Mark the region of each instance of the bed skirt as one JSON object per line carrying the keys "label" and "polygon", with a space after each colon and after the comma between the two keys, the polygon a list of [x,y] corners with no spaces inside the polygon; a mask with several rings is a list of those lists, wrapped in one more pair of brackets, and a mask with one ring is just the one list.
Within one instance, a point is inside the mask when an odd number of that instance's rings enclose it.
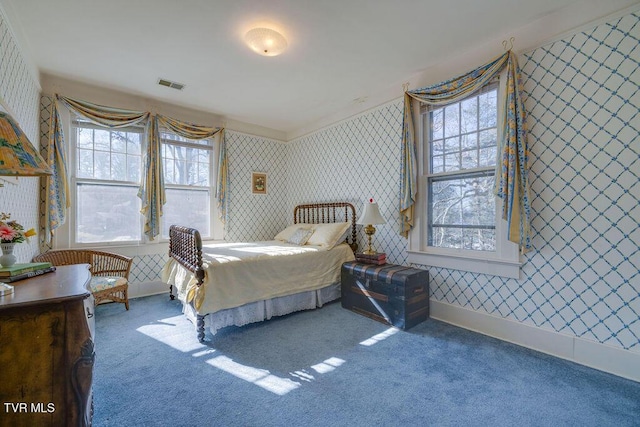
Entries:
{"label": "bed skirt", "polygon": [[[209,314],[204,318],[206,327],[214,336],[219,329],[229,326],[242,326],[251,323],[259,322],[298,311],[313,309],[321,307],[325,304],[341,297],[340,282],[320,289],[251,303],[236,308],[232,308]],[[183,303],[183,312],[195,326],[197,314],[192,305]]]}

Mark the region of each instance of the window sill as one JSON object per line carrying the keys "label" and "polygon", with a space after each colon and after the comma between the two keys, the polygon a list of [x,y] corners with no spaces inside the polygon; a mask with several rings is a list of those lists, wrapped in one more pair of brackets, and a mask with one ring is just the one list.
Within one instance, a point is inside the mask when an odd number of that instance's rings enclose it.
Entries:
{"label": "window sill", "polygon": [[521,262],[498,259],[471,257],[447,254],[436,254],[410,250],[408,253],[408,262],[412,264],[444,268],[503,277],[519,279]]}

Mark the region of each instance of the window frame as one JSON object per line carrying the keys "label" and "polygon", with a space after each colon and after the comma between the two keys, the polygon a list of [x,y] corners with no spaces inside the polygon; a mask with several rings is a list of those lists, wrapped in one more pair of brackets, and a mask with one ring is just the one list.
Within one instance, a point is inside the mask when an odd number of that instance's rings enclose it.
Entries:
{"label": "window frame", "polygon": [[[495,175],[495,167],[493,168],[479,168],[464,170],[464,172],[454,173],[445,173],[427,176],[427,189],[426,206],[427,215],[425,216],[427,220],[427,246],[436,248],[442,248],[432,244],[434,239],[434,228],[445,228],[472,229],[476,230],[481,229],[489,229],[493,230],[495,236],[495,217],[496,213],[494,208],[494,220],[492,225],[482,225],[454,224],[434,224],[431,220],[433,213],[433,205],[432,201],[433,195],[433,191],[429,192],[434,183],[446,181],[470,179],[480,177],[489,177]],[[470,251],[470,253],[476,253],[475,250],[461,249],[464,251]],[[477,252],[490,253],[495,251],[478,251]]]}
{"label": "window frame", "polygon": [[[217,171],[218,165],[216,161],[219,154],[219,134],[210,138],[206,138],[197,141],[208,141],[208,144],[199,144],[188,141],[175,140],[162,137],[163,134],[170,134],[180,137],[166,128],[161,128],[159,132],[161,136],[160,141],[162,147],[167,144],[199,149],[205,149],[209,151],[209,187],[194,186],[181,184],[167,184],[165,175],[165,190],[173,189],[182,190],[209,191],[209,226],[210,236],[201,235],[203,241],[215,240],[220,238],[218,230],[223,227],[216,213],[216,202],[215,198],[217,183]],[[163,237],[162,232],[164,225],[165,217],[160,217],[160,233],[157,239],[161,242],[169,242],[169,237]],[[163,163],[163,171],[164,169],[164,159],[162,159]]]}
{"label": "window frame", "polygon": [[[502,219],[502,200],[496,197],[495,214],[496,251],[478,251],[428,246],[427,234],[429,209],[428,200],[430,196],[428,192],[429,187],[430,151],[429,131],[430,127],[428,108],[417,101],[411,101],[416,104],[414,122],[419,124],[416,134],[417,140],[418,177],[416,201],[414,207],[414,226],[409,235],[408,261],[409,263],[519,279],[520,275],[520,255],[517,244],[508,241],[506,221]],[[500,78],[497,84],[497,147],[499,151],[503,128],[503,107],[502,102],[506,79]],[[495,81],[490,83],[481,89],[468,97],[477,96],[486,88],[495,85]],[[479,169],[465,169],[459,173],[470,173]]]}
{"label": "window frame", "polygon": [[[92,178],[78,178],[78,146],[77,129],[80,127],[89,129],[109,131],[110,132],[124,132],[139,133],[141,136],[141,164],[140,179],[142,179],[142,162],[144,155],[144,144],[145,130],[144,126],[129,126],[116,129],[98,125],[78,118],[72,118],[70,122],[71,137],[70,152],[70,157],[72,165],[70,199],[71,197],[71,207],[69,213],[69,247],[76,248],[113,247],[132,246],[137,246],[145,243],[144,226],[143,216],[139,215],[139,221],[140,239],[133,240],[113,241],[81,242],[77,240],[78,211],[79,207],[78,200],[78,191],[79,185],[86,184],[91,185],[120,186],[133,188],[137,190],[140,186],[140,182],[113,180],[107,180]],[[137,201],[141,204],[141,200],[136,196]]]}
{"label": "window frame", "polygon": [[[66,109],[60,111],[64,128],[68,130],[70,136],[66,151],[69,159],[69,176],[70,192],[69,196],[71,204],[66,222],[60,228],[56,234],[55,248],[82,248],[149,247],[145,251],[151,250],[156,251],[150,247],[161,244],[165,246],[170,240],[162,238],[162,232],[152,240],[144,233],[145,217],[140,213],[138,219],[141,239],[134,241],[105,241],[85,243],[77,242],[76,230],[77,220],[77,190],[78,182],[91,184],[122,185],[122,181],[99,180],[77,177],[77,154],[78,145],[76,128],[79,126],[102,130],[115,131],[129,131],[134,130],[142,134],[142,162],[144,161],[146,141],[146,125],[138,125],[114,129],[95,124],[75,115]],[[220,133],[215,136],[207,139],[211,141],[210,174],[210,236],[203,237],[203,241],[213,241],[223,240],[225,231],[223,222],[219,217],[216,196],[218,158],[220,150]],[[137,193],[141,183],[124,182],[128,186],[135,187]],[[161,133],[173,133],[165,129],[160,129]],[[141,170],[140,180],[142,180],[143,164]],[[194,188],[185,185],[184,188]],[[141,203],[140,199],[136,196],[137,200]]]}

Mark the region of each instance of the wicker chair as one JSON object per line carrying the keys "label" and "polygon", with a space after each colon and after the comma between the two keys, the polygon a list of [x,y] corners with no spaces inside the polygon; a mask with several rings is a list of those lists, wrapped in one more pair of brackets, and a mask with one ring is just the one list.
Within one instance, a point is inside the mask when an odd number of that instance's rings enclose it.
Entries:
{"label": "wicker chair", "polygon": [[90,288],[93,295],[95,305],[108,301],[124,303],[127,310],[129,310],[128,291],[128,285],[129,275],[132,263],[132,258],[113,253],[91,250],[52,250],[34,257],[33,262],[49,262],[56,266],[76,264],[89,264],[91,275]]}

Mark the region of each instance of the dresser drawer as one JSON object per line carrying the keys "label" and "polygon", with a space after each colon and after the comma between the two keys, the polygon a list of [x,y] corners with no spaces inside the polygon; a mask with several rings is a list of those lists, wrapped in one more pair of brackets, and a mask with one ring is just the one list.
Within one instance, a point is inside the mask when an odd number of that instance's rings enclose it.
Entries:
{"label": "dresser drawer", "polygon": [[88,327],[90,332],[90,336],[92,340],[95,340],[95,299],[91,293],[87,298],[84,299],[84,310],[86,317]]}

